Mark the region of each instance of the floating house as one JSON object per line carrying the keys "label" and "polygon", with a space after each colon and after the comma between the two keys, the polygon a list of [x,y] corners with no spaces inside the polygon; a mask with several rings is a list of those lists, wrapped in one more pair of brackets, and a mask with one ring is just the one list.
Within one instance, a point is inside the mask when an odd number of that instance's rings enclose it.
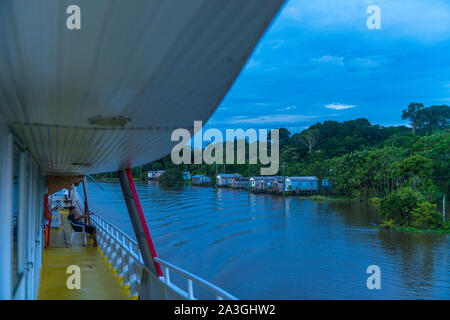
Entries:
{"label": "floating house", "polygon": [[313,176],[307,176],[303,177],[287,177],[285,180],[285,192],[304,193],[317,193],[318,191],[318,183],[319,179],[317,177]]}
{"label": "floating house", "polygon": [[249,181],[250,188],[259,191],[272,189],[272,182],[274,178],[278,178],[279,177],[265,176],[261,176],[259,177],[251,177]]}
{"label": "floating house", "polygon": [[216,181],[217,187],[231,187],[234,178],[239,178],[243,176],[240,174],[219,174],[217,177]]}
{"label": "floating house", "polygon": [[322,187],[331,188],[332,186],[331,182],[327,179],[322,179]]}
{"label": "floating house", "polygon": [[164,170],[152,170],[154,171],[149,171],[147,176],[148,176],[149,181],[150,180],[158,180],[161,175],[166,171]]}
{"label": "floating house", "polygon": [[245,177],[234,177],[232,181],[232,188],[237,189],[247,189],[249,186],[249,178]]}
{"label": "floating house", "polygon": [[275,192],[283,192],[285,189],[285,178],[277,177],[272,180],[272,190]]}
{"label": "floating house", "polygon": [[204,175],[196,175],[192,176],[192,185],[207,185],[211,183],[211,179],[208,176]]}

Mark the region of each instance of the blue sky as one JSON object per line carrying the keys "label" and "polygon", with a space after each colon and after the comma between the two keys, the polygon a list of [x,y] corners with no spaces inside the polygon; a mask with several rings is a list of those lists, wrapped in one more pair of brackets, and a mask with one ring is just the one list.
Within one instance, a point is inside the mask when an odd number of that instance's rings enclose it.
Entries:
{"label": "blue sky", "polygon": [[[342,121],[364,117],[373,123],[386,126],[406,124],[401,118],[401,111],[411,102],[422,102],[426,106],[437,104],[450,104],[450,0],[290,0],[285,5],[260,42],[232,88],[205,128],[273,128],[286,127],[292,132],[298,132],[315,123],[330,120]],[[369,16],[366,12],[367,7],[373,4],[381,8],[381,30],[367,29],[366,21]]]}

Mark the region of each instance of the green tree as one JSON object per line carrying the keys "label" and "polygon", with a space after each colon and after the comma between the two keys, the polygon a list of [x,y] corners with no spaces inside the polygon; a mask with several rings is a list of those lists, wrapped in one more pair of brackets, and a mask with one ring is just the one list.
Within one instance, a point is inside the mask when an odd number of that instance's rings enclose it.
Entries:
{"label": "green tree", "polygon": [[442,105],[440,106],[433,106],[426,108],[420,110],[419,112],[421,120],[423,123],[423,127],[430,130],[439,129],[444,129],[449,127],[450,123],[450,107],[446,105]]}
{"label": "green tree", "polygon": [[308,150],[308,153],[311,153],[313,149],[317,144],[319,139],[319,130],[315,129],[309,129],[304,131],[303,131],[301,135],[301,141],[304,143]]}
{"label": "green tree", "polygon": [[423,122],[423,120],[420,111],[424,107],[422,103],[409,103],[408,108],[402,111],[402,119],[404,120],[409,119],[411,124],[413,133],[415,133],[418,126],[419,127]]}
{"label": "green tree", "polygon": [[431,160],[420,155],[414,155],[405,159],[401,162],[399,167],[400,173],[410,181],[414,190],[417,190],[418,185],[421,183],[423,184],[425,180],[429,178],[433,170],[432,167],[432,162]]}
{"label": "green tree", "polygon": [[167,169],[159,178],[159,182],[160,186],[167,188],[180,188],[184,185],[184,181],[182,173],[180,169],[176,167],[174,167]]}
{"label": "green tree", "polygon": [[411,226],[418,229],[439,229],[442,225],[442,221],[443,217],[441,213],[436,210],[436,206],[428,202],[423,202],[418,204],[418,207],[412,210],[412,219]]}
{"label": "green tree", "polygon": [[384,222],[391,220],[402,225],[410,225],[412,220],[412,211],[418,207],[423,200],[423,196],[418,192],[409,187],[405,187],[397,190],[381,199],[378,206],[381,220]]}
{"label": "green tree", "polygon": [[420,138],[414,145],[412,149],[412,153],[425,157],[432,160],[432,165],[433,171],[431,175],[432,180],[436,184],[443,195],[448,195],[450,191],[450,132],[446,132],[444,133],[437,133]]}

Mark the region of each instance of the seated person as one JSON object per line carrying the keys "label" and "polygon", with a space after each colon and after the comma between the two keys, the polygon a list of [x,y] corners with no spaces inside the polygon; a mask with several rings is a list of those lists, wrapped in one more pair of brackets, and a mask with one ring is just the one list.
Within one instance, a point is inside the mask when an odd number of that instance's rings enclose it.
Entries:
{"label": "seated person", "polygon": [[71,222],[73,230],[76,232],[80,232],[84,229],[81,228],[84,227],[86,233],[88,233],[92,235],[94,239],[94,246],[96,246],[96,231],[95,227],[88,225],[84,224],[82,220],[82,219],[91,215],[92,213],[84,215],[79,215],[77,210],[76,207],[72,206],[70,208],[69,206],[69,211],[68,220]]}

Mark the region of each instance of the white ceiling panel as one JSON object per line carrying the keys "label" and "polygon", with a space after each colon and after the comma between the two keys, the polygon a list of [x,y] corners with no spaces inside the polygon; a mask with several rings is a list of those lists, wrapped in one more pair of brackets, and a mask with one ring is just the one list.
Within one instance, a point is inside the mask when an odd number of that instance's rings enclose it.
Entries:
{"label": "white ceiling panel", "polygon": [[[169,154],[173,145],[170,141],[170,135],[175,128],[192,128],[194,120],[207,121],[227,92],[247,60],[257,42],[282,4],[283,0],[86,0],[71,1],[51,0],[1,0],[0,5],[0,116],[16,133],[30,150],[44,172],[55,174],[81,174],[105,172],[145,164]],[[120,116],[132,120],[123,127],[102,127],[90,124],[88,119],[98,117]],[[68,30],[66,26],[66,7],[76,3],[81,9],[81,30]]]}

